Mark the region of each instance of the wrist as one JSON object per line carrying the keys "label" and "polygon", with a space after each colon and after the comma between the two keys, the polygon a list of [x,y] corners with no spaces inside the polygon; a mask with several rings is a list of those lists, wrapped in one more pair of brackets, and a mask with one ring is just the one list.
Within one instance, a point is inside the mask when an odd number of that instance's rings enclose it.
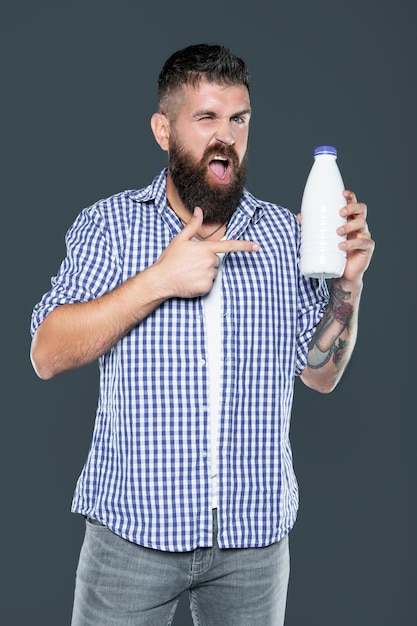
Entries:
{"label": "wrist", "polygon": [[172,280],[167,275],[163,268],[159,264],[159,260],[141,272],[144,283],[145,287],[148,294],[148,298],[153,299],[156,305],[162,304],[166,300],[175,296],[175,293]]}
{"label": "wrist", "polygon": [[344,292],[349,293],[353,295],[359,295],[362,291],[363,287],[363,283],[362,276],[359,280],[351,281],[348,280],[343,277],[332,279],[332,289],[339,289]]}

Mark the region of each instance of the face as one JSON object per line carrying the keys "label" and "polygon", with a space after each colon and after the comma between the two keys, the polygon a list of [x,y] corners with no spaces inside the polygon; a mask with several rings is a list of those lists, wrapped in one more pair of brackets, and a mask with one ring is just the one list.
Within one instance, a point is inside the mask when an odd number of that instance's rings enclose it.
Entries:
{"label": "face", "polygon": [[186,85],[183,89],[183,96],[176,107],[175,116],[170,125],[168,152],[168,160],[169,173],[183,203],[191,212],[197,204],[203,209],[205,224],[227,222],[241,199],[245,182],[250,109],[249,94],[245,86],[226,86],[202,81],[196,89]]}

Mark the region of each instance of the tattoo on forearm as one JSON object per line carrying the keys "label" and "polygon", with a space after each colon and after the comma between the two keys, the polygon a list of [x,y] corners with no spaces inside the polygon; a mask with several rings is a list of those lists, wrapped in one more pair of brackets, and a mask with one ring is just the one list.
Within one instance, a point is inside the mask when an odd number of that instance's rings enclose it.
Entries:
{"label": "tattoo on forearm", "polygon": [[332,359],[336,367],[341,366],[343,356],[346,351],[348,344],[347,340],[340,337],[343,331],[348,328],[353,312],[353,307],[347,300],[351,297],[351,293],[337,287],[331,289],[329,305],[323,318],[318,326],[309,346],[307,361],[309,367],[316,369],[321,368]]}

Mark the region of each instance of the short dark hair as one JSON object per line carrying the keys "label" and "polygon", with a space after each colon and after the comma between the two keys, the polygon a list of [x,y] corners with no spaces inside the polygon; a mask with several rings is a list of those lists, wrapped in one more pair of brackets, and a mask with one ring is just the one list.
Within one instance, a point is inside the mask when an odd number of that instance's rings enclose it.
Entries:
{"label": "short dark hair", "polygon": [[203,78],[215,83],[230,85],[245,85],[249,91],[250,78],[248,69],[244,61],[223,45],[203,44],[191,45],[172,54],[165,63],[159,75],[158,84],[158,106],[162,113],[167,106],[167,98],[177,94],[183,85],[189,85],[195,88]]}

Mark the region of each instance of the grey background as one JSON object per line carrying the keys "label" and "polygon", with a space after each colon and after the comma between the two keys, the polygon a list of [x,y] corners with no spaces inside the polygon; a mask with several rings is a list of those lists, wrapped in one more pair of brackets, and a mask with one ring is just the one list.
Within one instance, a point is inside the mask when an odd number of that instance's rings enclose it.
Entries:
{"label": "grey background", "polygon": [[[155,145],[148,122],[156,106],[156,77],[165,58],[179,47],[202,41],[227,44],[246,59],[251,70],[253,116],[251,128],[249,186],[254,194],[297,210],[315,146],[326,142],[337,146],[344,183],[369,205],[369,223],[378,247],[366,276],[357,349],[343,381],[329,397],[313,393],[297,382],[292,427],[294,458],[301,494],[300,515],[291,536],[292,567],[286,626],[407,626],[417,623],[415,607],[416,560],[415,543],[416,412],[414,387],[415,362],[415,282],[416,5],[412,0],[383,1],[287,0],[242,4],[213,0],[209,3],[87,0],[25,2],[2,2],[0,25],[1,90],[1,201],[2,330],[1,507],[0,511],[2,547],[0,623],[16,626],[32,623],[53,626],[69,624],[76,564],[83,535],[83,520],[69,512],[72,493],[90,443],[97,393],[96,364],[46,382],[37,379],[29,362],[29,323],[32,307],[44,293],[65,252],[64,234],[80,210],[98,199],[124,189],[145,186],[165,163],[165,154]],[[183,626],[191,623],[184,597],[174,623]]]}

